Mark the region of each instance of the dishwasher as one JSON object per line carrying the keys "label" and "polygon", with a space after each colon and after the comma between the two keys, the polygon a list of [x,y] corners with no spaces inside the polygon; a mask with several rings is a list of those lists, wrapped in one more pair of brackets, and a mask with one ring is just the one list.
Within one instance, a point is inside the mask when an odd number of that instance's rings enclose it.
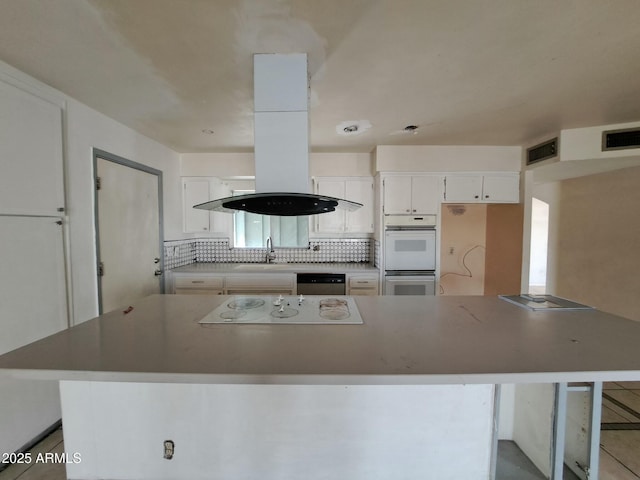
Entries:
{"label": "dishwasher", "polygon": [[317,273],[297,273],[297,295],[346,295],[346,287],[345,274]]}

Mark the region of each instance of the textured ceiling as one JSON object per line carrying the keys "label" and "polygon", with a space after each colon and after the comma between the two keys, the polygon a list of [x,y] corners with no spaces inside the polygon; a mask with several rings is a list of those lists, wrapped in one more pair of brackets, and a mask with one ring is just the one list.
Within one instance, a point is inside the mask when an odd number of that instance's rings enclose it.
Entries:
{"label": "textured ceiling", "polygon": [[[0,59],[179,152],[251,150],[253,144],[252,53],[308,52],[311,81],[311,146],[313,151],[370,151],[378,144],[519,145],[561,129],[640,120],[640,3],[636,0],[116,0],[0,0]],[[370,122],[372,127],[359,135],[338,135],[336,126],[353,120]],[[420,127],[415,134],[401,132],[410,123]]]}

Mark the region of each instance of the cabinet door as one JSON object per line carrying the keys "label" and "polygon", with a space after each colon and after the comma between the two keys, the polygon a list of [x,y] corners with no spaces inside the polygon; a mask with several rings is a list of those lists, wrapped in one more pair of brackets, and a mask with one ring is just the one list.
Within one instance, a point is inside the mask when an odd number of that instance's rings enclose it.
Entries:
{"label": "cabinet door", "polygon": [[478,175],[455,175],[453,176],[447,176],[445,180],[445,190],[444,201],[451,203],[472,203],[481,201],[483,180],[482,176]]}
{"label": "cabinet door", "polygon": [[0,81],[0,158],[2,162],[2,174],[0,178],[0,213],[20,215],[60,215],[59,208],[64,208],[63,165],[62,154],[62,108],[43,99]]}
{"label": "cabinet door", "polygon": [[[230,238],[233,236],[233,214],[224,212],[209,212],[210,232],[222,233]],[[209,200],[213,200],[228,197],[232,195],[231,189],[227,183],[217,178],[209,179]]]}
{"label": "cabinet door", "polygon": [[519,175],[485,175],[483,179],[483,196],[482,200],[485,202],[498,203],[518,203],[520,199],[519,192]]}
{"label": "cabinet door", "polygon": [[190,233],[193,232],[208,232],[210,229],[210,212],[206,210],[194,209],[194,205],[206,202],[210,200],[210,187],[208,179],[183,179],[183,206],[184,232]]}
{"label": "cabinet door", "polygon": [[407,214],[411,213],[411,200],[412,195],[411,190],[412,180],[411,176],[396,176],[392,177],[385,177],[383,185],[383,195],[384,201],[383,214]]}
{"label": "cabinet door", "polygon": [[[344,231],[345,227],[345,211],[337,209],[333,212],[321,214],[316,216],[316,231],[319,233],[339,233]],[[316,193],[322,195],[340,198],[345,198],[345,180],[340,180],[318,179],[316,183]]]}
{"label": "cabinet door", "polygon": [[378,277],[367,275],[351,275],[349,278],[347,295],[378,295]]}
{"label": "cabinet door", "polygon": [[346,226],[345,231],[351,233],[369,233],[373,232],[373,178],[368,179],[348,180],[345,183],[345,198],[362,204],[363,206],[357,210],[352,212],[346,212]]}
{"label": "cabinet door", "polygon": [[414,176],[412,179],[412,199],[411,201],[412,209],[411,213],[424,214],[438,214],[440,206],[440,177],[436,176]]}

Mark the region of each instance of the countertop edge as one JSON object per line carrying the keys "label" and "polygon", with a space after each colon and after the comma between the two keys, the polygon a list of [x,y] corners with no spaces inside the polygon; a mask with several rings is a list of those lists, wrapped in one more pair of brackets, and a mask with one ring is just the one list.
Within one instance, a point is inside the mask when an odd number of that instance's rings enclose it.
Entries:
{"label": "countertop edge", "polygon": [[335,385],[365,385],[369,386],[428,385],[489,384],[511,384],[616,381],[636,381],[640,376],[640,370],[618,371],[539,372],[525,373],[501,373],[410,375],[375,375],[369,374],[327,375],[323,374],[261,375],[176,373],[136,372],[112,372],[21,369],[0,369],[0,378],[4,375],[19,379],[38,380],[148,383],[255,385],[305,385],[312,386]]}
{"label": "countertop edge", "polygon": [[375,265],[368,263],[353,263],[349,262],[341,263],[277,263],[272,265],[261,263],[232,263],[200,262],[173,268],[168,270],[172,274],[238,274],[249,273],[254,274],[258,273],[271,274],[290,274],[311,272],[350,273],[373,273],[377,274],[379,270]]}

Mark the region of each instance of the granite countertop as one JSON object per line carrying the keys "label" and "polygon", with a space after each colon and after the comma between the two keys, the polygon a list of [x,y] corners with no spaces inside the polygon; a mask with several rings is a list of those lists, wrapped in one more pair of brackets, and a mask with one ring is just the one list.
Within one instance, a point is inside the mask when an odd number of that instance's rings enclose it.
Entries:
{"label": "granite countertop", "polygon": [[300,273],[313,272],[336,273],[377,273],[378,269],[374,265],[367,263],[344,262],[342,263],[231,263],[195,263],[171,269],[171,272],[180,274],[185,273],[189,274],[198,273],[218,273],[222,274],[233,273]]}
{"label": "granite countertop", "polygon": [[572,311],[529,311],[494,297],[468,296],[435,297],[401,296],[354,297],[364,323],[359,325],[198,324],[199,320],[231,297],[199,295],[151,295],[134,304],[131,312],[116,310],[6,354],[0,357],[0,374],[24,378],[109,381],[243,384],[438,384],[640,380],[640,323],[594,310]]}

